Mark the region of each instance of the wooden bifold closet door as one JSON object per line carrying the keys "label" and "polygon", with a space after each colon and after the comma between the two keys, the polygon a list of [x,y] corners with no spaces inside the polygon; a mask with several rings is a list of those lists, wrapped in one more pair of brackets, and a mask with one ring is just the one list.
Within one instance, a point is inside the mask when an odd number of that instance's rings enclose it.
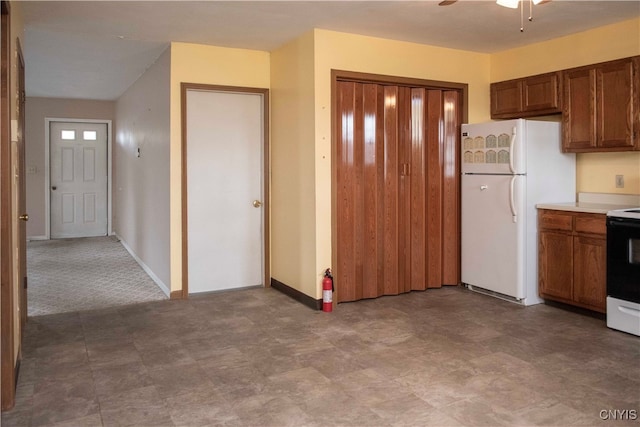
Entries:
{"label": "wooden bifold closet door", "polygon": [[408,87],[346,81],[337,81],[336,215],[337,249],[336,283],[338,287],[338,303],[389,295],[459,283],[459,191],[457,143],[460,120],[458,91]]}

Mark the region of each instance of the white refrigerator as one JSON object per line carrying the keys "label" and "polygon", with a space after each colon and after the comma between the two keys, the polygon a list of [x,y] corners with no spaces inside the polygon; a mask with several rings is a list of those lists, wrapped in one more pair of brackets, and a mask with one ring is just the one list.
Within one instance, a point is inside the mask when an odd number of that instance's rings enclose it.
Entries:
{"label": "white refrigerator", "polygon": [[538,297],[537,262],[537,212],[535,205],[539,203],[572,202],[576,197],[575,182],[576,178],[575,155],[561,153],[561,123],[519,119],[478,124],[462,124],[461,171],[461,280],[471,289],[529,306],[543,301]]}

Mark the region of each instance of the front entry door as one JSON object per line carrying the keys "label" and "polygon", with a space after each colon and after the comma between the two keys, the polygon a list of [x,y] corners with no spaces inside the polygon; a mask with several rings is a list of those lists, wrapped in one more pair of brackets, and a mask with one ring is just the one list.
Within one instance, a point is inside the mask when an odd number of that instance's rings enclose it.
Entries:
{"label": "front entry door", "polygon": [[107,168],[107,123],[50,122],[50,168],[51,238],[89,237],[107,235],[107,187],[108,183]]}
{"label": "front entry door", "polygon": [[253,286],[263,285],[264,236],[263,229],[263,192],[264,94],[190,89],[186,91],[187,262],[188,293],[198,293]]}

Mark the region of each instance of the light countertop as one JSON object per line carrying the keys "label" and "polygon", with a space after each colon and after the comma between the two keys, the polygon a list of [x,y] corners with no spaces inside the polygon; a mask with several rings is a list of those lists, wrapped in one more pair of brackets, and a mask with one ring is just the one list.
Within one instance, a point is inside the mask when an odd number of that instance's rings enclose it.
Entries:
{"label": "light countertop", "polygon": [[541,209],[545,209],[567,211],[588,213],[605,214],[609,211],[613,210],[637,208],[640,206],[634,205],[626,205],[602,203],[580,202],[569,202],[567,203],[561,203],[537,204],[535,208]]}
{"label": "light countertop", "polygon": [[604,214],[612,210],[640,208],[640,195],[615,194],[603,193],[579,193],[577,199],[579,200],[574,202],[554,203],[541,203],[536,205],[536,208],[577,212]]}

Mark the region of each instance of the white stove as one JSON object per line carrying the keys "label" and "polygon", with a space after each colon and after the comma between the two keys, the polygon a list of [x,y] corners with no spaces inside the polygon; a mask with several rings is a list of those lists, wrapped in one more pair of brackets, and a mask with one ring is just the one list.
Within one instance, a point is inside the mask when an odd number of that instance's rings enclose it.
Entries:
{"label": "white stove", "polygon": [[636,208],[624,209],[612,210],[607,212],[607,217],[625,218],[635,220],[640,220],[640,207]]}
{"label": "white stove", "polygon": [[640,336],[640,207],[608,211],[607,216],[607,326],[614,329]]}

